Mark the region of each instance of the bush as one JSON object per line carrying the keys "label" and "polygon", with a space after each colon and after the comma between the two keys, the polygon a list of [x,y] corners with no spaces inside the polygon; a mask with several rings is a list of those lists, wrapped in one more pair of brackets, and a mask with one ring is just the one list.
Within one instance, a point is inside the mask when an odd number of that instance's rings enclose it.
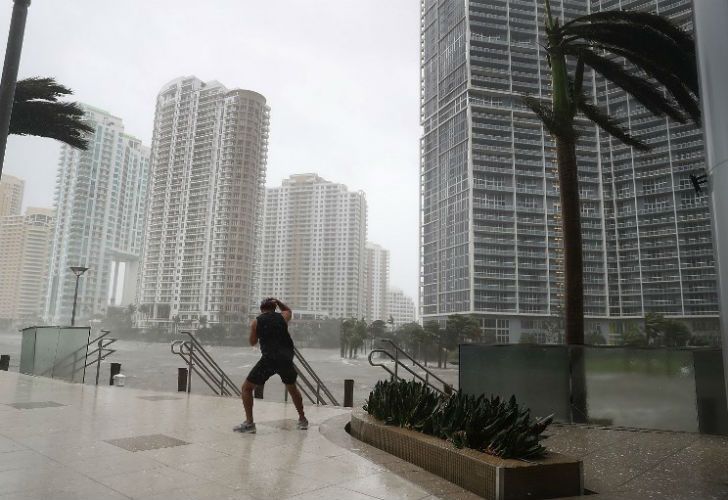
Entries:
{"label": "bush", "polygon": [[492,397],[465,395],[458,391],[449,396],[441,395],[422,383],[411,381],[378,381],[364,406],[364,410],[384,423],[412,429],[450,441],[458,448],[467,447],[503,458],[537,458],[543,456],[546,450],[540,443],[541,435],[552,420],[551,416],[543,419],[533,420],[530,415],[530,410],[520,408],[514,396],[507,401],[497,397]]}

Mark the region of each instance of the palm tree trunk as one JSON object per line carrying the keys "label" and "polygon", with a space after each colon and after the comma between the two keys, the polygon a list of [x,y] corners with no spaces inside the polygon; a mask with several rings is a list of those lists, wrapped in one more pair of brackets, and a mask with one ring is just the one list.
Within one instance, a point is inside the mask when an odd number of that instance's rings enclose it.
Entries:
{"label": "palm tree trunk", "polygon": [[556,137],[561,204],[561,221],[563,237],[564,301],[565,315],[564,322],[566,342],[569,356],[571,422],[584,423],[588,421],[587,411],[586,380],[583,345],[584,341],[583,280],[582,234],[580,221],[581,215],[579,195],[578,176],[574,140]]}
{"label": "palm tree trunk", "polygon": [[556,137],[561,206],[561,221],[563,245],[565,331],[566,343],[570,345],[582,345],[584,341],[583,278],[582,236],[580,219],[581,215],[577,167],[574,141]]}

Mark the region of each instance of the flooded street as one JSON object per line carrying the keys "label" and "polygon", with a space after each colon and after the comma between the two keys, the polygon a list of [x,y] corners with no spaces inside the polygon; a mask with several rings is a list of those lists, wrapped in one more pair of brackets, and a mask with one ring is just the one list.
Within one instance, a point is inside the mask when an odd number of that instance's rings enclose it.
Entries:
{"label": "flooded street", "polygon": [[[119,340],[112,347],[118,351],[102,362],[100,383],[108,384],[110,362],[121,363],[127,386],[135,388],[171,392],[177,391],[177,368],[186,366],[180,357],[171,353],[169,344]],[[341,359],[338,349],[302,348],[301,352],[338,401],[343,405],[344,379],[353,379],[355,383],[354,396],[355,405],[361,405],[377,381],[389,376],[382,368],[370,366],[365,354],[356,359]],[[259,350],[248,347],[224,346],[206,346],[206,349],[234,382],[242,383],[249,371],[261,356]],[[0,354],[10,354],[10,371],[17,371],[20,357],[21,334],[16,332],[0,334]],[[283,385],[275,375],[265,386],[265,400],[284,401]],[[457,387],[458,372],[456,368],[445,370],[434,370],[437,375]],[[212,394],[211,390],[193,374],[192,381],[192,392],[199,394]],[[96,369],[95,365],[88,368],[85,379],[87,384],[94,384]]]}

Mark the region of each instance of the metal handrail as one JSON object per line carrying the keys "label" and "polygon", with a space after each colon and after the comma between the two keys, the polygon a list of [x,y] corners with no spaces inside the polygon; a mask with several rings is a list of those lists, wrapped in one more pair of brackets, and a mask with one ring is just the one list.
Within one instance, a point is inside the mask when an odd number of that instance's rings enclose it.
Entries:
{"label": "metal handrail", "polygon": [[192,333],[188,331],[183,331],[179,333],[186,334],[190,340],[177,340],[172,342],[170,346],[171,352],[180,356],[188,366],[188,382],[187,387],[189,393],[191,386],[191,377],[193,372],[214,392],[222,396],[240,396],[241,392],[239,388],[217,363],[204,347]]}
{"label": "metal handrail", "polygon": [[227,396],[232,394],[225,388],[223,379],[218,380],[214,374],[202,358],[198,356],[194,350],[193,345],[190,341],[179,340],[173,342],[171,346],[172,352],[180,356],[188,367],[188,377],[187,392],[190,392],[191,386],[191,373],[196,373],[200,378],[211,390],[217,394],[219,389],[221,395]]}
{"label": "metal handrail", "polygon": [[[67,355],[63,358],[57,361],[50,370],[51,374],[58,370],[62,370],[73,365],[73,374],[84,369],[84,382],[85,380],[85,369],[93,364],[98,363],[97,369],[96,380],[98,386],[98,374],[100,362],[107,357],[116,352],[116,350],[110,349],[106,349],[107,346],[117,341],[117,339],[109,339],[105,338],[111,333],[109,330],[101,330],[101,334],[93,340],[89,340],[86,345]],[[88,361],[88,357],[98,353],[101,354],[91,361]],[[89,352],[89,347],[96,342],[97,346],[94,350]],[[85,349],[85,355],[82,360],[77,356]],[[84,365],[76,367],[76,366],[80,361]],[[103,352],[105,349],[106,353]]]}
{"label": "metal handrail", "polygon": [[[370,352],[368,359],[371,366],[377,366],[382,368],[389,373],[393,379],[399,379],[398,369],[400,366],[416,378],[435,390],[443,394],[452,394],[453,387],[420,363],[408,354],[398,346],[391,339],[378,339],[390,344],[394,349],[395,354],[393,355],[388,351],[384,349],[375,349]],[[375,363],[372,358],[375,353],[387,355],[394,363],[394,371],[383,363]],[[400,360],[399,355],[400,353],[407,359],[411,361],[413,365],[418,367],[425,373],[424,377],[413,370]],[[431,377],[442,384],[442,389],[429,381]]]}
{"label": "metal handrail", "polygon": [[[339,403],[325,384],[316,373],[307,361],[296,347],[294,347],[294,354],[296,358],[316,384],[317,389],[323,390],[324,394],[328,397],[330,403],[326,403],[320,396],[320,392],[317,390],[317,405],[319,400],[325,404],[332,404],[339,407]],[[297,368],[300,376],[303,373]]]}

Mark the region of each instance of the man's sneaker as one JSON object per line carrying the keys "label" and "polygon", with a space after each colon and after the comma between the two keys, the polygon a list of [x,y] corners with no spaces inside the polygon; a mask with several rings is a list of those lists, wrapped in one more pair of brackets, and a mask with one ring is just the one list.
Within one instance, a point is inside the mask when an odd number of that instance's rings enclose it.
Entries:
{"label": "man's sneaker", "polygon": [[255,423],[244,422],[232,428],[235,432],[255,434],[256,432],[256,427]]}
{"label": "man's sneaker", "polygon": [[308,420],[304,417],[300,418],[299,418],[298,422],[297,427],[300,430],[307,430],[309,425],[309,424]]}

